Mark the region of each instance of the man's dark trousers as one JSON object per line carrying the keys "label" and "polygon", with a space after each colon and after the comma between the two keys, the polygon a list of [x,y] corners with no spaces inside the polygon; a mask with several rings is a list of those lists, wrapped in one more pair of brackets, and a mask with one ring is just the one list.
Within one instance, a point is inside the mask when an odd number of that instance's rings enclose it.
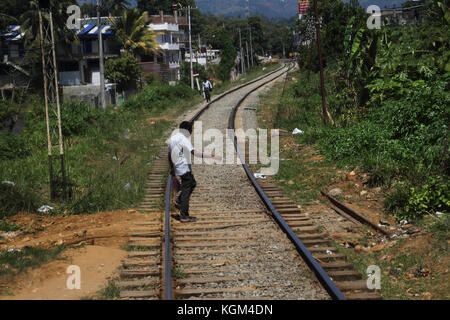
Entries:
{"label": "man's dark trousers", "polygon": [[181,193],[179,197],[180,208],[180,212],[181,218],[183,218],[189,216],[189,202],[191,194],[195,188],[196,186],[196,182],[191,172],[189,172],[179,177],[181,178]]}

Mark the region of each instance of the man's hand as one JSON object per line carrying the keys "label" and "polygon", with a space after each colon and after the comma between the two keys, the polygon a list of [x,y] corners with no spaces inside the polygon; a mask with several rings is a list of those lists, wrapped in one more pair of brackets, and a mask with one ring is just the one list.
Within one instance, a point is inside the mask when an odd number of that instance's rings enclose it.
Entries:
{"label": "man's hand", "polygon": [[198,152],[194,150],[193,149],[192,154],[195,156],[201,158],[208,158],[220,160],[223,158],[219,155],[216,155],[206,154],[202,152]]}

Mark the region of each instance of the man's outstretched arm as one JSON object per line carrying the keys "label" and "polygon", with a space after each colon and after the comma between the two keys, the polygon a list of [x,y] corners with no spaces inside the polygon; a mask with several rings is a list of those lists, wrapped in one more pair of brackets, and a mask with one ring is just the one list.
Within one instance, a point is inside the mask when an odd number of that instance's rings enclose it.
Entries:
{"label": "man's outstretched arm", "polygon": [[201,152],[195,151],[197,150],[192,150],[191,153],[195,156],[199,158],[208,158],[221,160],[221,156],[219,155],[214,155],[208,154]]}

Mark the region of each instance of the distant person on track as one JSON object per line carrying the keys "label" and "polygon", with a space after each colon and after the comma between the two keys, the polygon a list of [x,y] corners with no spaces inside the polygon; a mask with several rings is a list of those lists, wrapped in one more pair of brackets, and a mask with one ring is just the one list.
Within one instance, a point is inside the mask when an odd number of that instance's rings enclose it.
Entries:
{"label": "distant person on track", "polygon": [[210,94],[213,88],[211,82],[207,79],[205,79],[202,84],[203,91],[203,95],[207,102],[210,102]]}
{"label": "distant person on track", "polygon": [[191,160],[191,154],[197,157],[206,158],[214,158],[220,160],[220,156],[211,155],[196,151],[193,147],[189,139],[188,139],[192,132],[192,124],[187,121],[183,121],[179,127],[180,131],[172,136],[167,142],[169,151],[168,158],[171,169],[171,175],[180,177],[181,181],[181,192],[176,200],[175,205],[180,211],[180,222],[195,222],[197,218],[189,216],[189,201],[192,193],[196,186],[196,182],[192,173]]}

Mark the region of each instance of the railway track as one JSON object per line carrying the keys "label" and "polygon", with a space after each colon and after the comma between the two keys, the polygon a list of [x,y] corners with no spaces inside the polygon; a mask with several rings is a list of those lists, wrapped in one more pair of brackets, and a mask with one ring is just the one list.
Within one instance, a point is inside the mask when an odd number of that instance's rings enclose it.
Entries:
{"label": "railway track", "polygon": [[[135,222],[135,226],[130,230],[131,236],[129,240],[128,248],[130,252],[122,264],[119,279],[116,284],[120,291],[120,299],[159,299],[163,297],[164,289],[164,272],[163,274],[164,267],[162,263],[165,254],[164,241],[164,233],[166,222],[165,216],[161,211],[161,204],[164,203],[164,191],[170,189],[166,185],[168,172],[167,151],[167,145],[162,145],[159,153],[152,165],[152,169],[147,178],[144,201],[140,205],[138,209],[143,215],[143,220]],[[254,82],[258,81],[258,78],[222,94],[215,98],[212,103],[220,100],[227,95]],[[208,105],[193,117],[197,118],[210,106]],[[259,78],[264,78],[266,75]]]}
{"label": "railway track", "polygon": [[[159,209],[167,171],[167,151],[164,145],[150,173],[146,198],[140,209],[146,216],[146,220],[138,223],[130,240],[130,246],[138,250],[131,253],[124,265],[118,285],[121,289],[121,297],[128,299],[327,299],[380,299],[379,293],[367,292],[367,287],[360,274],[351,267],[330,243],[329,239],[313,225],[307,214],[300,212],[295,203],[288,199],[276,185],[256,181],[247,165],[227,165],[227,169],[215,173],[214,165],[193,165],[194,174],[199,183],[191,198],[191,215],[198,218],[197,223],[185,224],[173,219],[170,202],[171,192],[170,184],[166,185],[166,211],[163,215]],[[283,76],[291,67],[284,67],[221,95],[197,113],[191,121],[197,121],[201,116],[222,129],[233,129],[236,111],[249,95],[262,86]],[[216,107],[219,113],[216,120],[210,113],[204,114],[214,103],[235,106],[225,110]],[[225,101],[231,93],[242,89],[244,92],[238,101]],[[224,123],[224,114],[230,120]]]}
{"label": "railway track", "polygon": [[167,151],[162,147],[156,159],[153,163],[152,169],[147,178],[144,201],[140,205],[139,210],[145,218],[141,221],[135,222],[135,226],[131,230],[131,235],[128,246],[131,251],[122,265],[122,269],[120,273],[120,279],[116,284],[120,291],[120,297],[123,299],[159,299],[161,295],[161,260],[163,247],[162,231],[164,230],[163,221],[164,217],[160,209],[160,205],[164,191],[164,184],[167,177],[168,166],[167,159]]}

